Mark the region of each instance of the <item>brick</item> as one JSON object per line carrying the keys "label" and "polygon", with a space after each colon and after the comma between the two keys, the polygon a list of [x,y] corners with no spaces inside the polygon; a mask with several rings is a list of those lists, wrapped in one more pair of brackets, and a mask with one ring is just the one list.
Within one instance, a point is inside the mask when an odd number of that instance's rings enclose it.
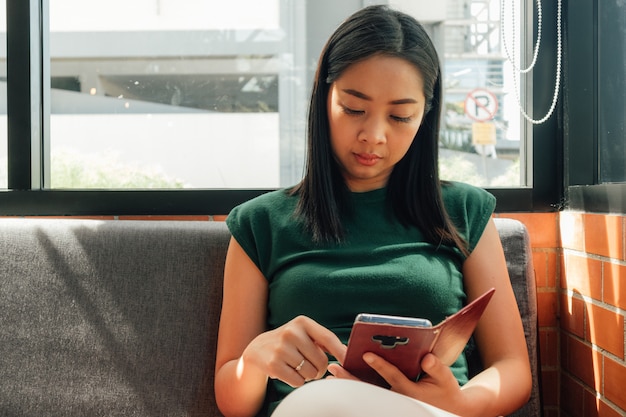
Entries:
{"label": "brick", "polygon": [[548,253],[547,266],[547,288],[557,288],[558,275],[559,271],[559,258],[560,254],[554,251]]}
{"label": "brick", "polygon": [[561,409],[572,417],[583,417],[584,394],[584,387],[579,382],[574,380],[568,375],[561,375]]}
{"label": "brick", "polygon": [[537,292],[538,323],[540,327],[552,327],[557,326],[557,316],[558,294],[554,292]]}
{"label": "brick", "polygon": [[23,218],[30,219],[58,219],[62,220],[67,219],[74,219],[97,220],[115,220],[115,216],[111,215],[96,215],[90,216],[84,215],[86,216],[23,216]]}
{"label": "brick", "polygon": [[542,398],[544,406],[557,406],[559,403],[559,374],[557,370],[551,370],[545,371],[545,370],[541,372],[541,378]]}
{"label": "brick", "polygon": [[626,310],[626,266],[606,262],[608,263],[604,263],[604,284],[603,301],[608,304]]}
{"label": "brick", "polygon": [[626,386],[626,366],[609,358],[605,358],[604,394],[607,399],[619,407],[623,410],[626,410],[626,389],[623,388]]}
{"label": "brick", "polygon": [[602,300],[602,261],[569,253],[565,255],[564,263],[565,267],[564,272],[561,277],[561,287],[591,298],[598,300]]}
{"label": "brick", "polygon": [[616,215],[592,214],[584,214],[585,242],[585,249],[587,252],[615,259],[622,259],[623,253],[623,217]]}
{"label": "brick", "polygon": [[569,212],[565,211],[560,213],[559,219],[561,242],[563,248],[581,251],[584,251],[584,235],[585,231],[584,227],[583,214],[576,212]]}
{"label": "brick", "polygon": [[560,323],[563,330],[570,332],[579,337],[584,339],[585,313],[585,307],[584,302],[580,299],[563,294],[561,295],[560,310]]}
{"label": "brick", "polygon": [[546,288],[548,280],[547,275],[547,254],[545,251],[541,251],[533,250],[532,253],[534,271],[535,275],[535,279],[537,288]]}
{"label": "brick", "polygon": [[584,389],[583,392],[583,413],[584,417],[623,417],[624,415],[623,410],[621,414],[610,406],[604,401],[595,394],[597,394]]}
{"label": "brick", "polygon": [[556,330],[550,329],[540,329],[539,332],[540,356],[541,360],[541,367],[556,367],[558,364],[558,335]]}
{"label": "brick", "polygon": [[586,417],[599,417],[599,407],[597,398],[596,394],[584,388],[583,393],[583,415]]}
{"label": "brick", "polygon": [[610,406],[605,402],[601,400],[596,400],[598,413],[598,417],[623,417],[626,415],[626,411],[624,410],[617,411]]}
{"label": "brick", "polygon": [[594,350],[588,345],[573,337],[565,336],[562,339],[564,355],[562,357],[562,367],[584,383],[588,387],[600,392],[602,379],[602,354]]}
{"label": "brick", "polygon": [[209,215],[124,215],[117,218],[120,220],[149,220],[156,221],[154,220],[173,221],[171,220],[180,221],[209,221]]}
{"label": "brick", "polygon": [[562,251],[558,256],[557,260],[559,265],[559,270],[558,268],[559,273],[557,277],[557,281],[559,288],[563,288],[565,287],[563,283],[565,279],[564,277],[565,273],[565,255]]}
{"label": "brick", "polygon": [[533,250],[533,263],[535,274],[536,285],[538,289],[546,288],[548,289],[552,289],[556,288],[557,276],[557,253],[553,250]]}
{"label": "brick", "polygon": [[621,358],[624,358],[624,316],[616,312],[608,310],[602,307],[594,305],[587,305],[588,317],[588,324],[586,330],[586,339],[592,343],[604,349]]}
{"label": "brick", "polygon": [[500,214],[499,217],[510,218],[521,221],[527,228],[529,233],[531,246],[533,248],[556,248],[560,246],[560,242],[558,228],[557,213],[508,213],[504,214]]}

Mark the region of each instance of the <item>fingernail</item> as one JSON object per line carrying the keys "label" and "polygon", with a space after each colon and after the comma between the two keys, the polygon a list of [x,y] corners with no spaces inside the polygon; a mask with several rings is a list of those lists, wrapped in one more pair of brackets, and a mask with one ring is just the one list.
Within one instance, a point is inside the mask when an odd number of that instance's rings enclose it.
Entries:
{"label": "fingernail", "polygon": [[434,358],[431,356],[433,355],[426,355],[423,361],[422,366],[428,368],[433,366],[434,364]]}

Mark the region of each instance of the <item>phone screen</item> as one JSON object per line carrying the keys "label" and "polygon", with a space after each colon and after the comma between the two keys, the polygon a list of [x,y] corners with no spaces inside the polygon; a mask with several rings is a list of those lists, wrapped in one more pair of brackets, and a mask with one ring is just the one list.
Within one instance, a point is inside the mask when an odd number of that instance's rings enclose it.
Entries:
{"label": "phone screen", "polygon": [[420,318],[413,318],[397,316],[384,315],[364,313],[362,313],[356,316],[355,322],[363,322],[372,323],[389,324],[402,326],[417,327],[432,327],[431,321],[426,319]]}

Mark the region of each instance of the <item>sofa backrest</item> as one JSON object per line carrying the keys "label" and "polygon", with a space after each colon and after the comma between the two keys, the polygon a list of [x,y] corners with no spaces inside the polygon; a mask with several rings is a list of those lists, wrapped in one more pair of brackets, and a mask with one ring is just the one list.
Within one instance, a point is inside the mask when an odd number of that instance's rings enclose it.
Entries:
{"label": "sofa backrest", "polygon": [[[52,219],[0,219],[0,415],[27,417],[168,416],[221,416],[215,405],[213,389],[214,356],[221,303],[224,259],[230,235],[224,222],[56,220]],[[531,253],[527,231],[519,221],[496,218],[514,288],[523,318],[533,369],[535,387],[531,400],[516,416],[540,416],[541,408],[538,386],[536,302]]]}
{"label": "sofa backrest", "polygon": [[0,415],[44,417],[101,416],[220,416],[214,404],[213,384],[214,352],[221,303],[223,267],[229,234],[224,223],[198,222],[56,220],[0,220],[0,390]]}

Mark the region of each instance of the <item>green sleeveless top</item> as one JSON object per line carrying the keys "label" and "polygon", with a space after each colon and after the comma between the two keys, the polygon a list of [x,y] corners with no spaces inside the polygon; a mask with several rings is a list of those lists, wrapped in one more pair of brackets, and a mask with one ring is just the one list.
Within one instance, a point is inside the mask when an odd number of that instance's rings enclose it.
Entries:
{"label": "green sleeveless top", "polygon": [[[298,315],[306,315],[334,332],[346,344],[356,315],[363,312],[427,318],[435,324],[459,310],[466,302],[461,269],[465,257],[458,249],[444,245],[437,246],[426,242],[420,230],[402,225],[387,208],[385,188],[361,193],[351,193],[353,212],[342,220],[346,230],[346,239],[340,244],[315,244],[304,229],[303,222],[294,216],[298,196],[289,196],[288,190],[280,190],[267,193],[234,208],[227,218],[227,224],[233,236],[268,280],[269,290],[267,329],[277,328]],[[459,232],[469,244],[470,252],[475,247],[495,208],[495,198],[485,190],[462,183],[452,182],[443,185],[442,191],[445,207]],[[267,403],[262,415],[268,415],[283,397],[291,391],[290,387],[280,381],[269,380]],[[463,354],[451,368],[460,384],[468,381],[467,363]]]}

